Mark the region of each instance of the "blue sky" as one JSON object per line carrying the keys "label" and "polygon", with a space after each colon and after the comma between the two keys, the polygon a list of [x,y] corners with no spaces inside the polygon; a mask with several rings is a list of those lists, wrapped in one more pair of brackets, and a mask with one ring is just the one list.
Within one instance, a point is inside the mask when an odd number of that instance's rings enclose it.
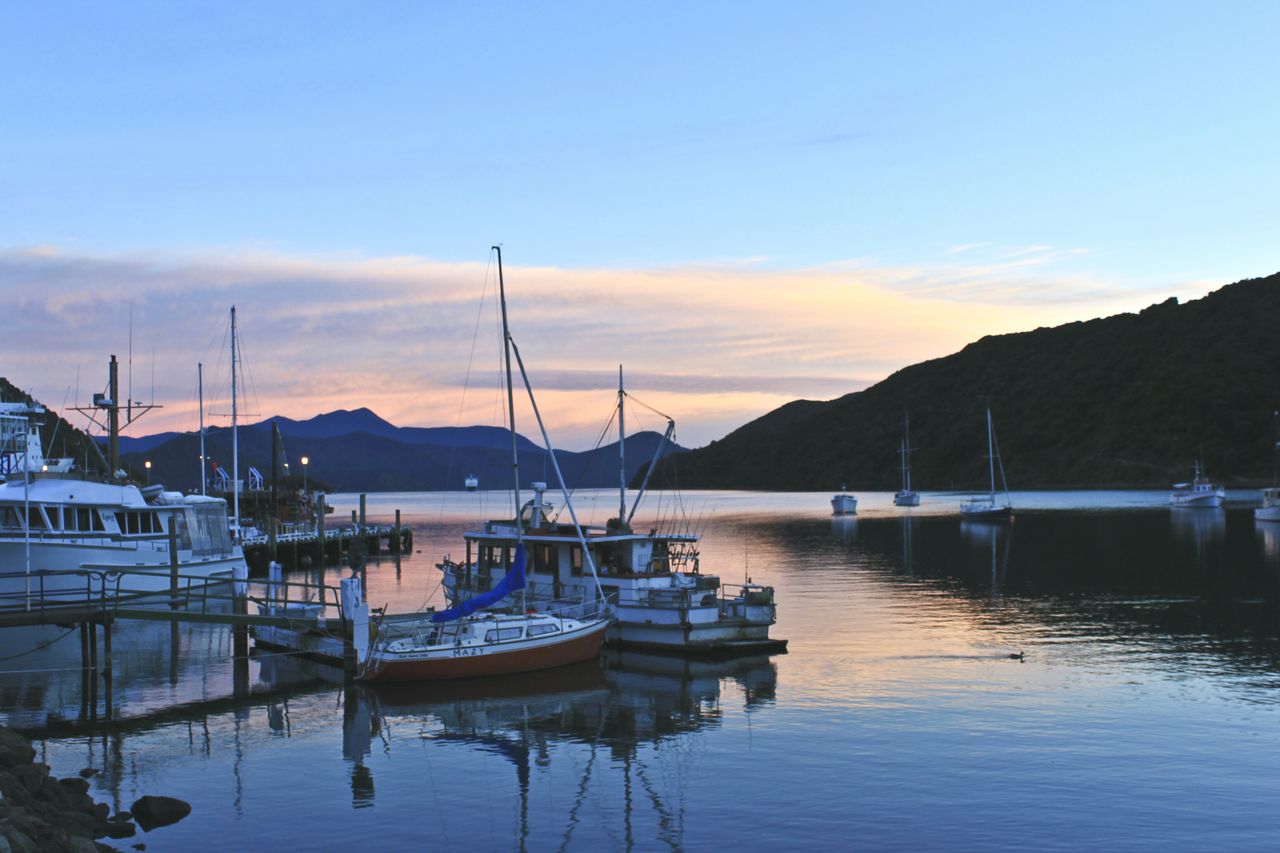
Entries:
{"label": "blue sky", "polygon": [[[489,244],[503,241],[511,264],[592,276],[614,271],[632,287],[692,270],[717,271],[710,292],[724,302],[752,288],[733,279],[735,269],[791,283],[840,274],[905,298],[980,305],[992,332],[1086,318],[1277,271],[1279,4],[1011,3],[830,4],[128,3],[11,4],[4,9],[0,69],[0,263],[0,279],[37,301],[103,280],[136,262],[179,289],[192,265],[225,270],[225,299],[272,301],[263,279],[243,272],[266,257],[325,279],[327,268],[392,259],[483,270]],[[703,441],[791,396],[833,396],[842,378],[851,390],[912,361],[949,352],[981,328],[963,324],[888,358],[841,349],[841,364],[791,372],[834,379],[830,388],[798,383],[791,394],[757,368],[770,394],[705,426]],[[607,373],[608,355],[565,351],[557,361]],[[789,314],[789,290],[761,299],[761,318]],[[695,357],[664,365],[659,354],[637,352],[657,372],[687,372]],[[79,283],[32,260],[54,257],[77,264]],[[66,387],[66,362],[24,384]],[[609,309],[581,294],[579,323]],[[717,363],[710,377],[736,374],[731,363]],[[839,303],[855,315],[876,301]],[[1020,311],[1029,302],[1044,305],[1042,318]]]}

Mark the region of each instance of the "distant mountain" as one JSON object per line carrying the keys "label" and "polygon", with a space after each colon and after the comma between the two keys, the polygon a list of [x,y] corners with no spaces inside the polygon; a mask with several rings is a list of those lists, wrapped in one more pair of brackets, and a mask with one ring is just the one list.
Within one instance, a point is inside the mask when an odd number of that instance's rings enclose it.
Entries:
{"label": "distant mountain", "polygon": [[1140,312],[981,339],[952,355],[904,368],[872,387],[827,402],[793,401],[708,445],[665,461],[656,480],[688,487],[800,490],[887,489],[898,487],[898,450],[904,414],[910,412],[915,486],[926,489],[986,487],[985,400],[989,399],[1010,487],[1133,485],[1162,486],[1189,478],[1194,460],[1202,458],[1212,478],[1257,483],[1271,479],[1280,395],[1280,274],[1230,285],[1182,306],[1174,298]]}
{"label": "distant mountain", "polygon": [[[403,428],[392,425],[367,409],[326,413],[305,421],[276,417],[241,428],[239,438],[241,476],[247,478],[250,465],[269,475],[271,423],[279,423],[290,476],[301,478],[300,457],[309,457],[307,476],[338,491],[373,491],[462,489],[466,475],[475,473],[484,489],[509,488],[511,480],[511,433],[503,428],[480,426],[453,428]],[[122,443],[122,458],[140,470],[143,459],[152,461],[152,476],[170,488],[189,489],[199,487],[199,435],[194,433],[167,434],[159,443],[150,443],[146,437]],[[571,488],[607,487],[618,484],[617,442],[586,452],[556,451],[556,457]],[[522,488],[535,481],[555,482],[547,453],[536,444],[517,434]],[[629,478],[650,461],[662,435],[644,431],[626,438],[626,459]],[[232,467],[231,429],[221,427],[206,430],[206,455],[226,469]],[[681,453],[685,449],[671,444],[665,453]]]}

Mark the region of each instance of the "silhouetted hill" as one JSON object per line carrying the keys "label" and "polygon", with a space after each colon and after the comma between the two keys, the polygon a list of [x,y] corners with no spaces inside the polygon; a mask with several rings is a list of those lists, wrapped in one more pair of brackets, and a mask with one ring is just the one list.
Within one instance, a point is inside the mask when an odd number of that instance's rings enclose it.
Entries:
{"label": "silhouetted hill", "polygon": [[804,490],[896,488],[904,411],[910,411],[915,485],[923,489],[983,487],[986,478],[984,400],[989,397],[1010,487],[1130,485],[1163,486],[1189,478],[1193,460],[1203,458],[1210,477],[1236,482],[1270,480],[1276,411],[1280,403],[1280,274],[1226,286],[1202,298],[1179,306],[1174,298],[1139,312],[1021,333],[985,337],[955,354],[902,369],[870,388],[826,402],[793,401],[716,441],[663,463],[657,480],[686,487]]}
{"label": "silhouetted hill", "polygon": [[[511,437],[507,429],[483,426],[455,428],[399,428],[366,409],[328,413],[306,421],[273,418],[239,429],[240,476],[247,479],[250,465],[269,476],[272,421],[280,424],[289,476],[301,478],[300,457],[309,456],[308,477],[338,491],[377,491],[462,489],[466,475],[475,473],[484,489],[508,489],[511,481]],[[122,459],[141,471],[143,459],[152,461],[152,479],[172,488],[185,490],[199,487],[199,436],[195,433],[179,433],[142,450],[122,441]],[[556,451],[567,484],[576,488],[605,487],[617,485],[617,442],[589,452]],[[522,487],[536,480],[554,484],[554,473],[544,450],[517,433]],[[662,436],[656,432],[641,432],[626,438],[628,476],[649,462]],[[230,428],[206,429],[206,456],[229,471],[233,454]],[[371,426],[375,431],[338,432],[345,427]],[[683,448],[671,445],[666,453],[683,452]]]}

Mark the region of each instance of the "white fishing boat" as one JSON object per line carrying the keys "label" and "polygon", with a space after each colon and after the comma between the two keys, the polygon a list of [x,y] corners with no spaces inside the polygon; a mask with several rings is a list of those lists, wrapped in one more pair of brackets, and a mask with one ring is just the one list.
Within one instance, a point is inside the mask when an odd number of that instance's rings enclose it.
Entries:
{"label": "white fishing boat", "polygon": [[[995,436],[990,407],[986,412],[988,440],[989,483],[989,493],[972,496],[961,503],[960,511],[962,519],[989,521],[1004,521],[1012,519],[1012,507],[1002,462]],[[1001,492],[996,491],[996,469],[1000,472]]]}
{"label": "white fishing boat", "polygon": [[473,492],[478,490],[479,481],[476,475],[472,474],[468,474],[464,481],[464,486],[466,491]]}
{"label": "white fishing boat", "polygon": [[[545,500],[546,484],[533,482],[534,499],[522,504],[512,518],[487,521],[481,528],[464,533],[465,555],[459,561],[447,557],[439,564],[448,601],[457,604],[490,591],[504,577],[521,542],[529,549],[528,585],[524,593],[524,608],[554,613],[564,606],[590,600],[598,586],[613,604],[615,619],[609,630],[609,640],[631,646],[692,653],[715,654],[785,650],[786,641],[768,637],[776,616],[773,588],[749,581],[733,587],[699,571],[698,537],[689,531],[633,530],[631,523],[648,485],[648,473],[628,508],[625,471],[625,393],[619,371],[619,514],[603,525],[579,525],[563,481],[559,483],[571,524],[560,521]],[[648,469],[651,474],[675,428],[671,418]],[[511,344],[518,361],[520,352]]]}
{"label": "white fishing boat", "polygon": [[40,598],[47,603],[84,596],[90,590],[123,594],[152,592],[169,589],[171,561],[170,526],[176,531],[178,572],[184,577],[229,577],[244,560],[241,550],[230,541],[225,501],[167,491],[160,484],[143,488],[124,481],[91,481],[67,459],[45,459],[37,427],[44,408],[10,403],[0,405],[0,422],[5,440],[0,448],[0,470],[7,478],[0,485],[0,603],[9,604]]}
{"label": "white fishing boat", "polygon": [[1201,463],[1197,459],[1193,468],[1194,475],[1192,482],[1174,484],[1170,497],[1170,503],[1172,507],[1214,508],[1223,506],[1225,499],[1225,487],[1211,483],[1204,475]]}
{"label": "white fishing boat", "polygon": [[842,483],[841,493],[834,495],[831,500],[832,512],[832,516],[849,516],[856,515],[857,501],[856,497],[846,493],[846,486]]}
{"label": "white fishing boat", "polygon": [[899,449],[901,469],[901,489],[894,495],[894,504],[898,506],[913,507],[918,506],[920,502],[920,494],[912,489],[911,478],[910,454],[913,449],[909,443],[909,417],[905,417],[904,422],[904,436]]}
{"label": "white fishing boat", "polygon": [[1262,490],[1262,506],[1255,509],[1255,519],[1261,521],[1280,521],[1280,488],[1272,487]]}

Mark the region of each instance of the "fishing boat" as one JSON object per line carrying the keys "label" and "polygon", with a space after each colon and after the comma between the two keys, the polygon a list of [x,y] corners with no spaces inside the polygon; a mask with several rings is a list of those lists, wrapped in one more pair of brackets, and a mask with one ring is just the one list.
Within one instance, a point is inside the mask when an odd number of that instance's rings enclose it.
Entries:
{"label": "fishing boat", "polygon": [[[1002,462],[995,436],[991,412],[989,406],[986,411],[987,434],[988,438],[989,492],[972,496],[961,503],[960,511],[962,519],[988,521],[1004,521],[1012,519],[1012,507]],[[997,467],[1000,473],[1001,493],[996,490],[996,473]]]}
{"label": "fishing boat", "polygon": [[849,516],[856,515],[857,500],[855,496],[846,493],[846,486],[842,483],[841,493],[834,495],[831,500],[832,512],[832,516]]}
{"label": "fishing boat", "polygon": [[473,492],[478,490],[479,480],[475,474],[468,474],[464,481],[464,486],[466,491]]}
{"label": "fishing boat", "polygon": [[904,418],[904,435],[899,450],[901,469],[901,489],[894,495],[894,504],[898,506],[914,507],[920,504],[920,494],[913,490],[911,484],[911,477],[910,454],[912,450],[909,443],[909,417]]}
{"label": "fishing boat", "polygon": [[1193,480],[1189,483],[1174,484],[1170,497],[1170,503],[1172,507],[1214,508],[1223,506],[1225,499],[1225,490],[1223,486],[1213,484],[1205,477],[1201,463],[1198,459],[1193,466]]}
{"label": "fishing boat", "polygon": [[178,571],[184,577],[228,577],[245,561],[241,549],[230,540],[225,500],[170,491],[159,484],[142,487],[121,479],[95,480],[68,459],[48,459],[42,451],[38,426],[44,408],[23,403],[0,403],[0,470],[6,479],[0,485],[0,603],[13,604],[36,598],[48,602],[84,596],[88,591],[118,595],[142,594],[170,589],[173,559],[170,531],[174,533]]}
{"label": "fishing boat", "polygon": [[[674,433],[675,423],[671,418],[632,503],[628,506],[625,458],[625,403],[630,397],[624,389],[620,368],[618,395],[619,475],[618,514],[603,525],[580,525],[552,454],[547,455],[556,472],[569,522],[562,521],[546,501],[546,483],[533,482],[533,499],[523,504],[516,500],[514,517],[486,521],[480,528],[464,533],[465,556],[439,562],[446,598],[454,605],[490,591],[507,573],[520,543],[529,550],[528,586],[524,593],[524,608],[555,613],[561,607],[590,599],[597,587],[612,602],[615,617],[606,640],[632,647],[715,656],[786,649],[786,641],[768,637],[776,616],[773,587],[753,583],[748,576],[742,585],[723,584],[719,578],[699,572],[698,536],[686,529],[636,531],[631,524],[662,452]],[[499,293],[504,292],[499,254]],[[543,443],[551,447],[543,428]]]}

